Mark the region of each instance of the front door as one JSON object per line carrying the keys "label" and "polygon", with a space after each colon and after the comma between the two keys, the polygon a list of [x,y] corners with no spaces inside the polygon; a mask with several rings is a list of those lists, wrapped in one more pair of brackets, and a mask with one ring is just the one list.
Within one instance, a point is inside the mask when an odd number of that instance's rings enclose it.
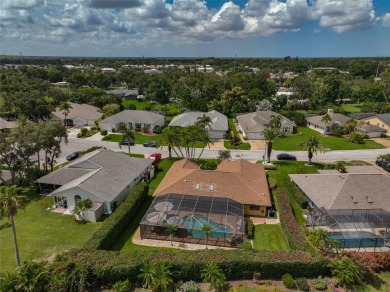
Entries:
{"label": "front door", "polygon": [[67,200],[66,197],[62,196],[54,196],[54,199],[56,208],[63,208],[67,209],[68,208],[67,204]]}

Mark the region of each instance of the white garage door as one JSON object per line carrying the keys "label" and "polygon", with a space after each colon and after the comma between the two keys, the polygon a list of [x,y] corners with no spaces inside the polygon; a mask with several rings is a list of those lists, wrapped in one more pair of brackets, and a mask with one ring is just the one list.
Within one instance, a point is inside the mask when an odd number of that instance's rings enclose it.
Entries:
{"label": "white garage door", "polygon": [[248,133],[248,139],[253,140],[260,140],[264,139],[262,134],[260,133]]}

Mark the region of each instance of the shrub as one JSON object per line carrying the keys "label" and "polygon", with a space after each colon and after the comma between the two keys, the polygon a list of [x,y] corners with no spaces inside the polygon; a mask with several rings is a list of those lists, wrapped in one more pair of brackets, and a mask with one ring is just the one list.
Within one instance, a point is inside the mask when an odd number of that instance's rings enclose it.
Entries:
{"label": "shrub", "polygon": [[131,103],[129,104],[125,104],[124,109],[129,110],[136,110],[136,105],[135,105]]}
{"label": "shrub", "polygon": [[215,170],[217,167],[218,163],[214,161],[213,161],[204,160],[200,161],[200,168],[203,170]]}
{"label": "shrub", "polygon": [[368,253],[362,252],[364,253],[356,252],[350,252],[346,254],[346,256],[352,259],[356,262],[363,266],[368,273],[373,274],[378,272],[390,270],[390,253]]}
{"label": "shrub", "polygon": [[292,180],[285,180],[285,186],[289,194],[301,207],[301,208],[305,209],[309,206],[309,202],[308,201],[304,196],[296,187],[291,181]]}
{"label": "shrub", "polygon": [[198,292],[200,290],[196,282],[194,281],[188,281],[183,284],[183,292]]}
{"label": "shrub", "polygon": [[145,200],[148,194],[149,188],[145,182],[141,183],[132,190],[127,197],[119,206],[115,211],[109,218],[105,220],[100,229],[95,232],[85,245],[85,248],[90,249],[109,249],[113,243],[114,244],[121,234],[127,227],[130,221],[137,213],[140,207]]}
{"label": "shrub", "polygon": [[326,290],[327,286],[326,280],[320,276],[318,278],[313,280],[313,284],[314,288],[321,291]]}
{"label": "shrub", "polygon": [[242,245],[242,249],[245,250],[252,250],[252,244],[249,242],[244,242]]}
{"label": "shrub", "polygon": [[254,225],[252,220],[251,219],[247,219],[246,224],[247,222],[246,226],[246,230],[248,238],[251,239],[253,238]]}
{"label": "shrub", "polygon": [[97,127],[95,126],[91,126],[90,129],[90,131],[97,131]]}
{"label": "shrub", "polygon": [[289,289],[296,289],[296,283],[293,277],[289,274],[284,274],[282,277],[282,281],[285,287]]}
{"label": "shrub", "polygon": [[131,287],[131,283],[127,280],[123,281],[119,281],[114,284],[113,287],[114,292],[126,292],[130,291]]}
{"label": "shrub", "polygon": [[80,151],[80,155],[83,155],[94,151],[98,149],[100,149],[103,147],[99,146],[94,146],[92,147],[82,151]]}
{"label": "shrub", "polygon": [[273,178],[268,178],[268,181],[269,187],[271,190],[275,190],[277,186],[277,183],[275,179]]}
{"label": "shrub", "polygon": [[299,226],[294,217],[290,204],[289,200],[285,192],[279,191],[277,196],[275,196],[275,202],[277,209],[279,213],[280,224],[289,244],[290,248],[294,250],[309,251],[310,247],[306,239],[305,233],[303,227]]}
{"label": "shrub", "polygon": [[102,136],[106,136],[108,133],[109,132],[105,129],[101,129],[100,132],[100,133]]}
{"label": "shrub", "polygon": [[357,284],[361,284],[364,279],[366,273],[363,266],[355,262],[351,259],[347,257],[340,259],[334,259],[330,262],[329,266],[332,270],[332,275],[338,278],[338,284],[345,286],[349,288]]}
{"label": "shrub", "polygon": [[83,137],[87,135],[88,131],[88,129],[86,128],[81,128],[80,131],[81,136]]}
{"label": "shrub", "polygon": [[306,279],[301,277],[302,278],[298,278],[294,281],[296,282],[296,286],[297,286],[299,290],[304,291],[310,291],[310,288]]}
{"label": "shrub", "polygon": [[157,126],[154,127],[153,132],[157,134],[161,134],[162,132],[162,128],[161,127],[157,125]]}
{"label": "shrub", "polygon": [[353,132],[349,135],[348,140],[351,142],[357,144],[363,144],[364,142],[364,134],[359,132]]}

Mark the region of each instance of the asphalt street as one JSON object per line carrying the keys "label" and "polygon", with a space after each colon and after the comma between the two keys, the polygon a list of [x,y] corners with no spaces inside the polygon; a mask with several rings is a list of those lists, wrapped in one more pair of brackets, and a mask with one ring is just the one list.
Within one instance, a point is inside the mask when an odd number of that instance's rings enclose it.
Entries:
{"label": "asphalt street", "polygon": [[[348,161],[355,160],[374,161],[378,155],[390,153],[390,149],[353,150],[329,151],[313,156],[313,162],[320,161]],[[93,146],[101,146],[114,151],[120,151],[127,152],[128,150],[127,146],[119,147],[118,143],[103,141],[97,141],[86,139],[80,139],[70,136],[67,144],[62,144],[62,152],[57,161],[59,163],[66,161],[66,156],[75,151],[79,151],[87,149]],[[231,155],[233,159],[243,158],[249,160],[262,160],[264,154],[264,150],[231,150]],[[156,149],[156,148],[143,147],[143,145],[135,144],[137,145],[131,146],[131,152],[148,155],[157,152],[161,153],[164,157],[168,157],[168,151],[166,147]],[[296,156],[299,161],[307,161],[307,151],[288,151],[288,153]],[[218,150],[213,150],[205,148],[202,155],[203,158],[216,158],[218,155]],[[276,160],[276,155],[280,153],[286,153],[286,151],[272,151],[271,160]],[[196,149],[197,157],[200,153],[201,149]],[[171,155],[175,156],[173,150]]]}

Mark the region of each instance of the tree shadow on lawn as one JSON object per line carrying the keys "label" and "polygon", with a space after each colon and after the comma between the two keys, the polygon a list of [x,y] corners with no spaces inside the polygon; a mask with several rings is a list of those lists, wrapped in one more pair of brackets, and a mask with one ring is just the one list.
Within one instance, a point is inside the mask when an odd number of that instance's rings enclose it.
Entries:
{"label": "tree shadow on lawn", "polygon": [[10,226],[12,225],[8,222],[5,223],[0,225],[0,231],[4,229],[12,227]]}
{"label": "tree shadow on lawn", "polygon": [[371,291],[369,286],[371,286],[377,290],[378,291],[389,291],[384,289],[386,288],[390,288],[386,285],[386,282],[377,275],[372,275],[367,279],[367,283],[362,284],[354,288],[352,291],[361,292]]}

